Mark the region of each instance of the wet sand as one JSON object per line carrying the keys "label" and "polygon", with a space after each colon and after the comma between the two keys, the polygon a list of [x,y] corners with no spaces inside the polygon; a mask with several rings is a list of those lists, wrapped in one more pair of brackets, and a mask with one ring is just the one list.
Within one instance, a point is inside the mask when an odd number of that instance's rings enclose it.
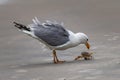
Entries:
{"label": "wet sand", "polygon": [[[102,80],[119,80],[120,78],[120,50],[119,52],[120,44],[120,10],[120,1],[118,0],[68,0],[33,0],[8,0],[9,1],[7,4],[7,0],[1,3],[2,0],[0,2],[0,80]],[[41,44],[36,40],[35,40],[19,31],[13,26],[12,22],[15,21],[25,24],[28,24],[32,22],[31,19],[35,17],[35,16],[39,18],[43,23],[45,19],[51,20],[55,20],[59,22],[64,22],[64,23],[66,27],[74,32],[82,32],[86,33],[89,37],[89,41],[91,45],[91,47],[90,51],[95,53],[94,55],[94,59],[92,60],[86,60],[88,61],[82,60],[74,61],[74,58],[79,55],[83,51],[88,51],[83,44],[77,47],[63,51],[57,51],[58,55],[58,57],[62,60],[66,60],[66,62],[62,64],[53,64],[52,61],[52,55],[50,50],[44,49],[42,44]]]}

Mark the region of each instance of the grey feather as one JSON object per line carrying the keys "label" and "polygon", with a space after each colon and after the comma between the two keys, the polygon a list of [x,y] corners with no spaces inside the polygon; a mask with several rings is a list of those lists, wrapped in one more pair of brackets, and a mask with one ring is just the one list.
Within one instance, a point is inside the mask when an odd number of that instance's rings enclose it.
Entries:
{"label": "grey feather", "polygon": [[[58,24],[53,24],[47,23],[43,25],[34,25],[33,29],[34,27],[33,31],[35,35],[36,36],[41,39],[48,44],[52,46],[58,46],[63,44],[69,41],[69,35],[67,31],[66,32],[66,28],[65,30],[62,25]],[[47,27],[44,27],[45,26]]]}

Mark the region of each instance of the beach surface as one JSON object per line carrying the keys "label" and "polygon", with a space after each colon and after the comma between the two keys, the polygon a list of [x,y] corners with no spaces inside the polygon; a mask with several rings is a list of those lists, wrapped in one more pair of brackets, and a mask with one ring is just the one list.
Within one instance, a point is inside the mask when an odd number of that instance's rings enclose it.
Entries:
{"label": "beach surface", "polygon": [[[0,0],[0,80],[120,80],[120,0]],[[85,46],[84,45],[80,45],[74,48],[62,51],[57,51],[57,54],[60,60],[65,60],[66,62],[62,64],[54,64],[53,62],[52,51],[48,49],[45,49],[43,44],[42,44],[36,40],[19,31],[14,27],[13,22],[15,21],[26,25],[32,23],[32,19],[36,16],[42,23],[46,20],[55,20],[60,23],[63,22],[66,28],[71,30],[76,33],[79,32],[83,32],[87,34],[89,38],[89,42],[91,46],[91,50],[87,50]],[[82,60],[74,61],[74,58],[80,55],[79,54],[84,51],[92,52],[94,53],[93,55],[94,59],[90,60]]]}

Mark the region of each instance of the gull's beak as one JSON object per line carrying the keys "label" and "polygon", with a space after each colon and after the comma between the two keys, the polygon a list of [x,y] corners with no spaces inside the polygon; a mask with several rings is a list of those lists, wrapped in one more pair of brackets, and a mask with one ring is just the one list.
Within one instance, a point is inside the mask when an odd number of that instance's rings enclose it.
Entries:
{"label": "gull's beak", "polygon": [[90,45],[87,41],[86,44],[85,44],[88,49],[90,49]]}

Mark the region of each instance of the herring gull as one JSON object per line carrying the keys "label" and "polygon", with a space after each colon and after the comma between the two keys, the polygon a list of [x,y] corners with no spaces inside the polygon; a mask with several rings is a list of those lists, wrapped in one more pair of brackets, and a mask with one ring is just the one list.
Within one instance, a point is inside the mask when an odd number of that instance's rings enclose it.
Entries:
{"label": "herring gull", "polygon": [[65,61],[61,61],[57,58],[56,51],[57,50],[63,50],[77,46],[80,44],[85,44],[88,49],[90,48],[90,46],[88,42],[88,38],[86,34],[80,32],[78,33],[74,33],[71,31],[65,28],[64,27],[63,23],[60,24],[56,22],[52,22],[47,20],[45,23],[41,23],[37,18],[36,16],[33,20],[33,23],[27,26],[24,25],[16,22],[13,22],[15,27],[16,27],[21,31],[38,40],[42,43],[46,45],[49,49],[53,51],[53,59],[54,63],[61,63]]}

